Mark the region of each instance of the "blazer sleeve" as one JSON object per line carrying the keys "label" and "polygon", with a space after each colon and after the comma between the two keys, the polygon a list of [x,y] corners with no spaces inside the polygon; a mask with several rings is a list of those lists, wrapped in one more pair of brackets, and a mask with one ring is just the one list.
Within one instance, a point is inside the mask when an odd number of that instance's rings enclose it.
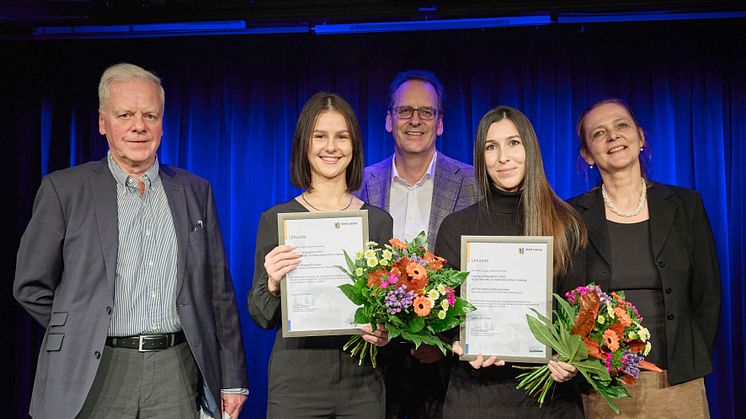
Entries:
{"label": "blazer sleeve", "polygon": [[50,318],[55,290],[60,280],[63,267],[63,246],[66,228],[66,224],[61,202],[58,192],[49,176],[43,178],[35,199],[31,219],[22,237],[17,256],[15,278],[13,289],[14,296],[23,308],[38,322],[46,329]]}
{"label": "blazer sleeve", "polygon": [[693,238],[691,260],[693,264],[692,269],[691,293],[693,316],[707,344],[710,354],[712,354],[719,321],[721,298],[721,281],[714,239],[712,235],[711,226],[702,201],[700,194],[696,192],[696,200],[693,218],[691,225],[693,229]]}
{"label": "blazer sleeve", "polygon": [[276,327],[279,318],[280,306],[280,297],[273,295],[269,292],[267,287],[268,275],[264,267],[264,258],[270,251],[278,245],[276,214],[265,212],[261,216],[257,232],[253,284],[248,296],[248,309],[254,323],[260,327],[266,329],[270,329]]}
{"label": "blazer sleeve", "polygon": [[248,379],[241,330],[232,279],[224,250],[222,235],[213,194],[211,187],[207,187],[207,194],[206,213],[210,267],[210,272],[212,283],[216,330],[219,345],[221,368],[223,381],[221,384],[222,388],[248,388]]}

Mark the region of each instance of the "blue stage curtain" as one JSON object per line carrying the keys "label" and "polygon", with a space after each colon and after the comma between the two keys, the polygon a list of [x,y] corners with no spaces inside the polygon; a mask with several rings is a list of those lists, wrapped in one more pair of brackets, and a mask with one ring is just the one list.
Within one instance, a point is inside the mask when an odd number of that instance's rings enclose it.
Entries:
{"label": "blue stage curtain", "polygon": [[[392,154],[392,138],[384,129],[388,83],[398,71],[410,68],[428,68],[440,76],[446,88],[445,131],[437,146],[447,155],[471,163],[474,132],[483,113],[500,103],[522,109],[534,123],[541,145],[547,175],[560,196],[569,198],[593,186],[599,179],[581,169],[574,123],[586,105],[611,95],[628,101],[646,131],[651,179],[696,189],[702,194],[716,239],[722,275],[723,305],[717,343],[713,357],[715,371],[706,380],[713,418],[746,417],[744,382],[744,198],[746,123],[746,63],[741,42],[745,21],[715,21],[520,28],[451,32],[418,32],[320,37],[306,34],[254,37],[6,42],[0,46],[6,67],[2,70],[4,91],[14,100],[0,118],[7,132],[5,179],[15,185],[11,205],[4,209],[7,242],[4,260],[11,272],[16,246],[26,222],[42,174],[104,156],[108,146],[98,133],[96,87],[101,71],[110,64],[127,60],[153,70],[162,77],[166,93],[165,132],[159,155],[162,162],[186,168],[210,180],[214,187],[237,294],[252,390],[243,418],[264,418],[267,393],[266,372],[275,332],[258,329],[247,316],[246,297],[252,282],[256,229],[260,212],[301,192],[289,184],[290,142],[299,111],[307,98],[319,90],[336,91],[351,103],[361,122],[367,164],[376,162]],[[3,307],[18,345],[3,350],[10,359],[13,388],[2,395],[17,417],[25,417],[41,330],[10,300]]]}

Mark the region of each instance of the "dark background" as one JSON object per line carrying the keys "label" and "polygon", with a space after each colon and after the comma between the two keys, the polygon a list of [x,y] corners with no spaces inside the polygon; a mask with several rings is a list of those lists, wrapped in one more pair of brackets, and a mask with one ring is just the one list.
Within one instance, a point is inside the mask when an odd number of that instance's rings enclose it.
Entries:
{"label": "dark background", "polygon": [[[310,32],[293,34],[112,39],[33,37],[34,25],[113,24],[124,18],[146,21],[185,19],[198,8],[210,18],[244,17],[252,9],[259,25],[281,24],[495,16],[488,2],[474,2],[473,10],[448,11],[449,1],[435,11],[421,11],[421,4],[408,12],[398,9],[418,2],[364,2],[355,14],[325,2],[282,2],[273,9],[265,2],[218,2],[223,9],[208,9],[205,2],[170,2],[173,13],[164,13],[169,2],[128,2],[133,9],[106,8],[106,2],[25,2],[38,8],[23,14],[17,1],[0,5],[0,124],[3,143],[1,259],[7,277],[0,299],[5,332],[2,346],[4,387],[0,401],[8,417],[25,417],[43,330],[13,301],[11,290],[17,246],[31,212],[34,196],[43,174],[104,156],[108,145],[97,129],[97,85],[101,72],[112,63],[128,61],[154,71],[162,78],[166,93],[165,132],[159,155],[162,162],[186,168],[210,180],[214,187],[241,314],[252,393],[242,418],[264,417],[266,396],[266,368],[275,332],[255,328],[246,311],[246,295],[251,286],[257,221],[262,210],[299,194],[288,182],[290,141],[298,113],[306,99],[319,90],[337,91],[351,103],[362,124],[366,163],[374,163],[393,153],[392,138],[383,130],[388,84],[396,72],[410,68],[430,69],[440,76],[446,88],[444,134],[437,144],[443,153],[471,163],[475,126],[486,111],[499,104],[512,105],[526,112],[537,130],[548,177],[560,196],[567,199],[593,186],[599,179],[580,170],[575,122],[585,106],[610,95],[630,102],[647,134],[650,175],[654,180],[696,189],[702,194],[717,243],[723,286],[723,307],[714,360],[715,371],[706,380],[713,418],[732,418],[746,416],[744,381],[744,200],[746,120],[746,57],[743,45],[746,21],[742,18],[614,23],[552,24],[547,26],[318,36]],[[77,18],[50,10],[50,4],[88,4],[87,13]],[[564,1],[565,9],[547,8],[548,2],[527,2],[528,11],[549,10],[556,20],[559,12],[587,9]],[[504,2],[500,14],[518,14]]]}

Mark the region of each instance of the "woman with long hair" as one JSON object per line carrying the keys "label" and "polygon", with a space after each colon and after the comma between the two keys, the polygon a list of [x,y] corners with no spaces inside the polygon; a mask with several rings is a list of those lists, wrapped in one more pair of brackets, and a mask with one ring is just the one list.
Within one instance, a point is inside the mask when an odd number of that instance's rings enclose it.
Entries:
{"label": "woman with long hair", "polygon": [[[718,325],[721,295],[719,271],[713,237],[702,199],[696,191],[658,183],[646,178],[642,152],[647,145],[644,132],[631,110],[625,103],[617,99],[608,99],[593,104],[580,116],[577,127],[581,158],[592,168],[597,168],[603,182],[587,192],[570,200],[587,224],[590,243],[587,252],[587,271],[589,276],[607,291],[624,291],[628,300],[636,305],[651,335],[652,350],[645,359],[665,370],[662,374],[644,371],[638,376],[637,383],[627,387],[633,397],[616,401],[624,417],[677,417],[700,418],[709,417],[703,377],[712,371],[710,359]],[[584,397],[586,415],[590,417],[617,417],[596,393]]]}
{"label": "woman with long hair", "polygon": [[[528,118],[519,110],[506,106],[500,106],[484,114],[478,126],[474,148],[474,168],[477,182],[485,199],[445,218],[438,232],[436,253],[448,260],[452,267],[459,269],[461,235],[553,236],[554,292],[563,292],[582,284],[583,278],[582,250],[587,240],[583,222],[571,207],[556,195],[547,181],[536,134]],[[572,418],[583,417],[580,395],[573,382],[565,383],[578,373],[574,366],[553,360],[548,364],[554,380],[561,383],[543,407],[524,390],[518,390],[516,376],[522,372],[492,357],[485,359],[480,354],[474,362],[454,362],[443,411],[446,418],[479,418],[490,417],[513,418]],[[462,353],[459,345],[455,342],[453,351]]]}
{"label": "woman with long hair", "polygon": [[[385,244],[392,236],[392,219],[385,211],[364,203],[351,194],[361,183],[364,162],[359,124],[349,104],[338,95],[321,92],[311,97],[301,111],[293,137],[290,167],[292,184],[304,191],[298,196],[286,202],[274,206],[263,213],[258,226],[253,287],[249,294],[249,311],[255,323],[264,329],[281,328],[280,295],[282,277],[299,265],[300,255],[289,245],[278,246],[277,213],[359,210],[368,210],[370,240]],[[336,417],[381,418],[385,415],[385,392],[381,371],[369,365],[359,366],[356,360],[341,349],[350,336],[284,338],[277,332],[268,369],[268,393],[267,418]],[[371,333],[370,326],[365,325],[363,339],[378,346],[388,343],[387,332],[379,329]]]}

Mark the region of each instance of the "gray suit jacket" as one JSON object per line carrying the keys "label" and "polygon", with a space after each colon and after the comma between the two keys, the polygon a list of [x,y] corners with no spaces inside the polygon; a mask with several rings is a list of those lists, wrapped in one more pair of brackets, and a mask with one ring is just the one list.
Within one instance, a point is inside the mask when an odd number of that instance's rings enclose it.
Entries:
{"label": "gray suit jacket", "polygon": [[[473,167],[467,164],[450,158],[439,152],[435,163],[434,184],[430,217],[428,225],[428,242],[430,251],[434,250],[438,229],[443,219],[448,215],[471,205],[479,200],[479,194],[474,175]],[[389,193],[391,181],[392,156],[380,162],[365,168],[363,183],[361,187],[355,194],[363,201],[389,211]]]}
{"label": "gray suit jacket", "polygon": [[[118,244],[116,183],[104,159],[51,173],[43,179],[35,201],[32,217],[22,238],[17,258],[14,294],[19,303],[46,329],[38,360],[30,411],[34,418],[73,418],[78,414],[92,385],[106,340],[114,294]],[[161,165],[160,173],[172,213],[178,245],[177,268],[177,309],[182,327],[203,379],[203,397],[212,413],[219,409],[221,388],[248,387],[242,339],[232,282],[224,252],[221,233],[211,188],[207,181],[182,170]],[[201,219],[204,229],[193,228]]]}

